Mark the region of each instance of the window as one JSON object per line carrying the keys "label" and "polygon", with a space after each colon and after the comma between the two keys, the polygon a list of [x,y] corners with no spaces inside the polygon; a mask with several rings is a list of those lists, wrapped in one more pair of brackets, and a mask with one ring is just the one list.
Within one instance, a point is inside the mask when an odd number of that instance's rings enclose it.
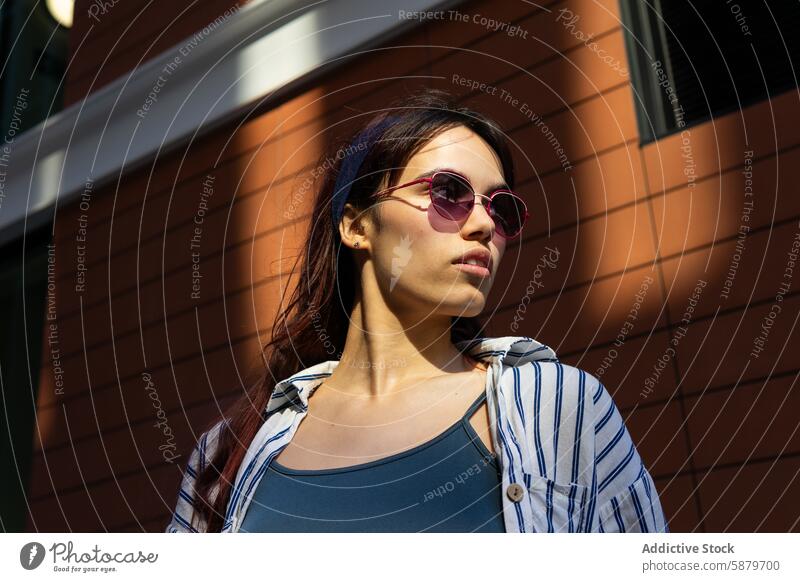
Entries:
{"label": "window", "polygon": [[647,143],[684,128],[733,111],[796,87],[798,83],[795,67],[800,66],[800,1],[688,0],[621,0],[622,18],[626,29],[625,40],[631,69],[641,141]]}

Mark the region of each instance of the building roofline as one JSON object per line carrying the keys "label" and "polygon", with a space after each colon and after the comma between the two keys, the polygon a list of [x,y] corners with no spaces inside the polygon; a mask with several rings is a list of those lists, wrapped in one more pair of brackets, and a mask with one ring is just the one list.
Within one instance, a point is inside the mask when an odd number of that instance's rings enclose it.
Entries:
{"label": "building roofline", "polygon": [[0,245],[53,220],[56,204],[67,205],[86,193],[117,179],[121,170],[128,172],[144,165],[157,154],[161,155],[236,118],[253,105],[279,100],[287,93],[307,84],[322,72],[345,63],[350,54],[378,45],[420,23],[415,19],[401,19],[398,12],[440,10],[463,2],[420,0],[385,0],[378,5],[368,0],[350,0],[343,2],[317,2],[298,7],[297,0],[252,0],[241,8],[221,14],[214,22],[117,79],[17,136],[11,147],[0,216]]}

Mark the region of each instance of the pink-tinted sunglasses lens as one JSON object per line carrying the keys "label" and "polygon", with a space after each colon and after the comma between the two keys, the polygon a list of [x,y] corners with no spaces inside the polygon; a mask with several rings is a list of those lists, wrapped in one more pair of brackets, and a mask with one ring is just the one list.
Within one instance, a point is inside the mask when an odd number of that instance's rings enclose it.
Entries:
{"label": "pink-tinted sunglasses lens", "polygon": [[[434,175],[430,184],[432,200],[435,208],[440,215],[451,220],[460,221],[466,218],[470,213],[474,205],[475,196],[469,183],[463,178],[455,174],[440,172]],[[493,195],[489,207],[489,213],[495,223],[497,229],[503,236],[511,238],[519,234],[525,221],[526,211],[524,203],[520,198],[509,191],[499,191]]]}

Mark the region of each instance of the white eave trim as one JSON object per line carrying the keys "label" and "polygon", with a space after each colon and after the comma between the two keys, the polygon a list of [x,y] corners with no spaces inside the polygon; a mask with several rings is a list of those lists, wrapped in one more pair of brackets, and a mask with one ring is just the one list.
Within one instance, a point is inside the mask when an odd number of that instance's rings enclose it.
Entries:
{"label": "white eave trim", "polygon": [[[200,31],[94,93],[16,137],[11,148],[4,189],[5,198],[0,201],[0,245],[14,239],[26,232],[52,220],[56,202],[62,206],[81,196],[89,181],[93,190],[118,177],[121,168],[129,171],[152,159],[157,151],[164,152],[233,119],[257,101],[279,100],[284,93],[312,80],[314,75],[326,70],[325,64],[359,50],[379,44],[419,23],[417,19],[399,18],[399,12],[438,10],[461,3],[454,1],[413,0],[372,2],[368,0],[325,0],[298,7],[298,0],[254,0],[215,23],[210,35]],[[161,76],[156,102],[146,112],[142,109]],[[181,62],[167,75],[163,69],[178,56]]]}

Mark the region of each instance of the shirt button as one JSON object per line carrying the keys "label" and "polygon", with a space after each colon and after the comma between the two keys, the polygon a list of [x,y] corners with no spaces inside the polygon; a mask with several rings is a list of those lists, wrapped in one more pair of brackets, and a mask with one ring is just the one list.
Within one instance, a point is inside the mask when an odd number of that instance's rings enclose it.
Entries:
{"label": "shirt button", "polygon": [[516,483],[512,483],[507,487],[506,492],[507,496],[514,502],[516,503],[522,500],[524,496],[524,488],[520,484]]}

